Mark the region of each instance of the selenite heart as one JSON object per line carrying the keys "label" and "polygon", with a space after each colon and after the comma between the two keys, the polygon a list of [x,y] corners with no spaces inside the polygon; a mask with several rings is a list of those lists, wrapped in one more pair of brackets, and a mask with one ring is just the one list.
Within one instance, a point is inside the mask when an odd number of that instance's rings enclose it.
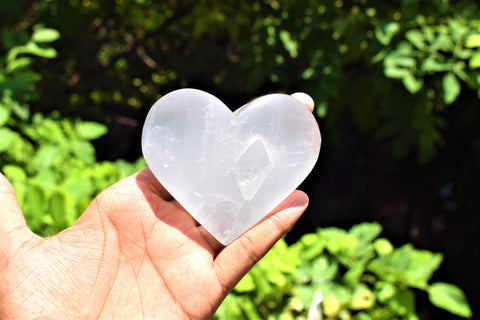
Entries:
{"label": "selenite heart", "polygon": [[146,119],[142,137],[142,147],[145,160],[155,176],[166,189],[202,226],[224,245],[228,244],[254,225],[279,204],[308,176],[318,158],[321,141],[320,131],[314,117],[305,105],[295,98],[284,94],[272,94],[261,97],[249,103],[237,113],[233,113],[215,96],[196,89],[180,89],[164,96],[153,105]]}

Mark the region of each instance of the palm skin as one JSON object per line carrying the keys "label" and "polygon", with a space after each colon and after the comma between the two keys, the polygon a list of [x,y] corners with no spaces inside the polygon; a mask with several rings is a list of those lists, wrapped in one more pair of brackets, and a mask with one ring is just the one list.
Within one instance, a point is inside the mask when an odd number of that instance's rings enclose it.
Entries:
{"label": "palm skin", "polygon": [[[12,187],[0,173],[0,319],[209,319],[226,296],[246,272],[289,230],[304,211],[308,203],[308,198],[302,191],[296,191],[259,223],[228,246],[223,247],[178,204],[154,177],[148,168],[119,182],[101,193],[92,203],[74,225],[55,236],[44,239],[33,234],[26,225]],[[303,102],[312,109],[311,99]]]}

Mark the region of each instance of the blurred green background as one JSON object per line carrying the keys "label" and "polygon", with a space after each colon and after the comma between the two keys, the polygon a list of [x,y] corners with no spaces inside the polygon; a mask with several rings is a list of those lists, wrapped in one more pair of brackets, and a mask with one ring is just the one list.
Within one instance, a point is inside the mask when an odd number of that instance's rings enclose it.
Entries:
{"label": "blurred green background", "polygon": [[310,319],[454,319],[458,316],[479,318],[480,254],[478,185],[480,181],[480,11],[476,0],[402,0],[298,1],[276,0],[223,2],[210,0],[115,0],[1,0],[0,11],[0,168],[14,186],[30,227],[40,235],[49,236],[70,225],[97,193],[116,181],[146,166],[140,152],[141,127],[150,106],[161,96],[180,87],[194,87],[215,94],[234,110],[256,96],[274,92],[304,91],[314,98],[323,139],[320,159],[308,179],[299,187],[310,195],[311,206],[287,237],[241,282],[216,314],[217,319],[305,319],[310,309]]}

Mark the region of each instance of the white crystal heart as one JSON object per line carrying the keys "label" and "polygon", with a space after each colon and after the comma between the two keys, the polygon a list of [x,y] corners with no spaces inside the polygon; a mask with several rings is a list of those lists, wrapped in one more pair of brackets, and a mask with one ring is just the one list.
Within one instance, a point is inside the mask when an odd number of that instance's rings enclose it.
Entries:
{"label": "white crystal heart", "polygon": [[233,113],[215,96],[196,89],[180,89],[165,95],[153,105],[146,119],[142,136],[142,148],[145,159],[152,172],[166,189],[202,226],[225,246],[250,228],[279,204],[308,176],[318,158],[321,141],[320,131],[313,115],[299,100],[284,94],[274,94],[263,96],[249,103],[237,113]]}

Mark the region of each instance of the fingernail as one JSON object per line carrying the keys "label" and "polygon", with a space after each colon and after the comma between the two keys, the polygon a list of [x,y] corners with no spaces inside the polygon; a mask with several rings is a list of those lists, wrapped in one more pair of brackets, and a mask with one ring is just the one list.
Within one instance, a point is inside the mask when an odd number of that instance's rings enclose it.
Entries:
{"label": "fingernail", "polygon": [[294,196],[289,204],[290,207],[302,207],[302,208],[308,205],[309,201],[309,198],[307,194],[302,191],[295,191],[295,196]]}

